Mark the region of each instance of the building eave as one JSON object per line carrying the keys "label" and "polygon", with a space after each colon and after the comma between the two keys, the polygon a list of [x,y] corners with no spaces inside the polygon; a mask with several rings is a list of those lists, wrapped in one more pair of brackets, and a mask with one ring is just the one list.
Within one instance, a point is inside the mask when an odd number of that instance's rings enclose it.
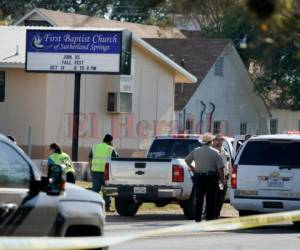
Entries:
{"label": "building eave", "polygon": [[11,68],[24,69],[25,67],[25,63],[0,63],[0,68]]}
{"label": "building eave", "polygon": [[133,40],[136,44],[144,49],[154,56],[154,57],[158,59],[168,66],[172,68],[175,72],[175,82],[178,83],[197,83],[197,77],[196,77],[190,73],[185,69],[172,60],[162,53],[146,42],[142,39],[134,35],[133,36]]}
{"label": "building eave", "polygon": [[57,26],[57,24],[50,19],[40,11],[38,10],[40,9],[34,9],[28,13],[12,25],[17,26],[18,26],[27,19],[34,14],[38,14],[39,15],[43,18],[53,26]]}

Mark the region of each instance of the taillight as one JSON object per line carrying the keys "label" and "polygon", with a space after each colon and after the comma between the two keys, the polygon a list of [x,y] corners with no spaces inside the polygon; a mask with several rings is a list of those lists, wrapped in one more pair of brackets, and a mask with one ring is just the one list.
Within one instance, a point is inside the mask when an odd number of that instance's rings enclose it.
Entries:
{"label": "taillight", "polygon": [[105,181],[109,181],[109,163],[106,163],[105,166],[104,177]]}
{"label": "taillight", "polygon": [[184,170],[182,166],[178,165],[173,165],[172,168],[172,182],[184,182]]}
{"label": "taillight", "polygon": [[231,187],[232,189],[236,189],[237,187],[237,170],[238,166],[236,165],[234,165],[232,169],[231,180]]}

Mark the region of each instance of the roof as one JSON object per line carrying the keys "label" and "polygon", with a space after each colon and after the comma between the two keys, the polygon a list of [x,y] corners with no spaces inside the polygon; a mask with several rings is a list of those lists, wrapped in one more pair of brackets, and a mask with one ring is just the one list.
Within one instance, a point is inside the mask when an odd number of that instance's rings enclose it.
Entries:
{"label": "roof", "polygon": [[178,84],[175,87],[175,110],[179,111],[183,109],[199,86],[208,72],[214,64],[217,59],[221,54],[230,41],[226,39],[144,39],[154,47],[159,50],[180,65],[184,65],[183,67],[198,78],[198,82],[194,84],[188,84],[183,87]]}
{"label": "roof", "polygon": [[21,24],[32,15],[37,14],[41,16],[53,26],[70,27],[85,27],[108,28],[125,28],[133,33],[138,36],[144,38],[186,38],[183,34],[179,29],[175,28],[165,28],[151,25],[147,25],[120,21],[110,20],[104,18],[94,17],[73,13],[67,13],[63,12],[44,9],[40,8],[36,8],[27,14],[22,18],[15,23],[16,26]]}
{"label": "roof", "polygon": [[158,135],[154,138],[159,139],[194,139],[199,140],[201,139],[201,135],[199,134],[167,134],[165,135]]}
{"label": "roof", "polygon": [[291,134],[285,133],[287,134],[277,134],[267,135],[263,135],[252,137],[248,140],[250,141],[269,140],[300,140],[300,134]]}
{"label": "roof", "polygon": [[[25,45],[26,29],[44,29],[49,30],[53,29],[58,30],[56,29],[80,30],[84,29],[93,30],[101,30],[96,28],[75,28],[53,27],[42,27],[8,26],[1,26],[0,29],[1,44],[0,49],[0,67],[15,67],[24,68],[25,64]],[[148,52],[151,56],[155,58],[165,65],[171,70],[175,71],[175,82],[181,82],[192,83],[197,82],[197,78],[186,70],[146,42],[140,38],[134,35],[133,38],[133,44]]]}

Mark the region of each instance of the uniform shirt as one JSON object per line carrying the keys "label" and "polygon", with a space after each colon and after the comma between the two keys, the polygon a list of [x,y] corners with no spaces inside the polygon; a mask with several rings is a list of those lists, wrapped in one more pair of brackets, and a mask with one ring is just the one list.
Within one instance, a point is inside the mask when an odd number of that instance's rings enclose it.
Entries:
{"label": "uniform shirt", "polygon": [[218,169],[221,169],[225,167],[225,165],[223,161],[222,158],[217,150],[208,145],[204,145],[200,147],[195,149],[187,156],[185,160],[190,165],[194,160],[195,164],[195,172],[198,173],[206,173],[210,171],[218,172]]}
{"label": "uniform shirt", "polygon": [[[113,149],[112,154],[111,158],[112,157],[113,158],[118,157],[118,153],[114,150],[116,149]],[[89,155],[89,159],[93,159],[93,151],[91,150]]]}
{"label": "uniform shirt", "polygon": [[224,148],[225,147],[221,147],[220,154],[221,157],[223,161],[225,167],[224,172],[225,176],[228,176],[230,174],[230,170],[229,170],[231,163],[227,160],[229,159],[229,155]]}

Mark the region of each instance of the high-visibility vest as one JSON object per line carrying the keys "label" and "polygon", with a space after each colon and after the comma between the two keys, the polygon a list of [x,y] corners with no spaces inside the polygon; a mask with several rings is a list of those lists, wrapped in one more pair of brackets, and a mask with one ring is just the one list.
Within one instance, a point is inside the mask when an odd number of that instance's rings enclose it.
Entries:
{"label": "high-visibility vest", "polygon": [[75,170],[72,162],[68,154],[62,152],[61,154],[57,153],[54,153],[49,156],[49,157],[54,164],[57,165],[61,165],[64,169],[65,173],[71,172],[75,172]]}
{"label": "high-visibility vest", "polygon": [[111,157],[112,153],[114,149],[113,147],[105,143],[101,143],[93,146],[92,150],[93,156],[92,162],[92,166],[91,170],[95,172],[99,172],[103,173],[105,169],[105,165]]}

